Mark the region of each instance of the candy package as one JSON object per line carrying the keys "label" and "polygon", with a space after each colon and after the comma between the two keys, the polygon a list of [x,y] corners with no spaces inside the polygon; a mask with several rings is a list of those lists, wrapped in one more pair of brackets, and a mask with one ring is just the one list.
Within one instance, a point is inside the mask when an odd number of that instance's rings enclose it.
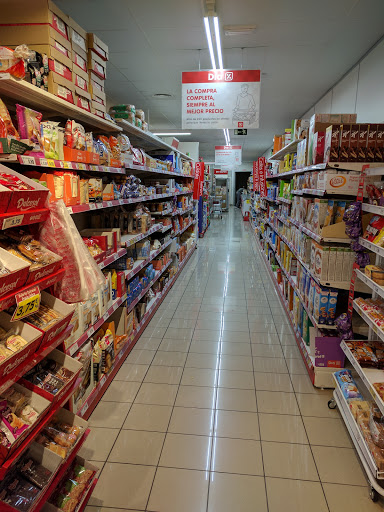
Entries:
{"label": "candy package", "polygon": [[25,139],[29,145],[33,146],[32,152],[33,156],[44,157],[43,146],[41,135],[41,129],[40,124],[42,120],[42,114],[24,106],[16,104],[16,111],[18,122],[20,138]]}
{"label": "candy package", "polygon": [[26,459],[22,460],[18,468],[18,470],[22,475],[25,479],[29,480],[32,484],[36,485],[39,489],[43,489],[47,485],[52,474],[53,473],[40,464],[36,463],[32,458],[28,457]]}
{"label": "candy package", "polygon": [[20,137],[18,133],[13,124],[7,108],[2,100],[0,98],[0,138],[13,138],[19,141]]}
{"label": "candy package", "polygon": [[384,217],[377,215],[376,215],[372,217],[372,218],[364,233],[363,238],[369,241],[373,242],[373,241],[384,227]]}
{"label": "candy package", "polygon": [[359,391],[350,371],[348,370],[340,370],[340,371],[333,373],[338,382],[342,392],[344,396],[347,400],[351,399],[363,399],[363,398]]}
{"label": "candy package", "polygon": [[380,448],[384,448],[384,419],[380,413],[378,413],[378,410],[375,404],[371,407],[371,411],[369,421],[369,427],[372,440],[376,446]]}

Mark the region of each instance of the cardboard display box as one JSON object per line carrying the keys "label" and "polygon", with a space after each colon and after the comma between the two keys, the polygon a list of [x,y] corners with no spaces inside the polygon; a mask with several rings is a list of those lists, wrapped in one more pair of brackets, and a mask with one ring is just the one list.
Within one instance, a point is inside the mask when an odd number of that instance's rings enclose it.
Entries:
{"label": "cardboard display box", "polygon": [[106,63],[103,59],[93,52],[89,52],[88,55],[88,69],[98,76],[100,79],[104,80],[107,78],[106,73]]}
{"label": "cardboard display box", "polygon": [[50,72],[48,76],[48,91],[56,96],[61,98],[73,104],[74,104],[75,88],[74,84],[70,81],[54,72]]}
{"label": "cardboard display box", "polygon": [[[51,327],[45,331],[31,324],[34,328],[41,332],[43,336],[41,343],[42,346],[47,346],[58,336],[66,329],[70,322],[72,318],[74,311],[74,307],[49,294],[48,292],[42,290],[41,295],[41,304],[44,304],[50,307],[62,315],[62,319],[57,322]],[[28,317],[26,317],[25,322],[28,323]]]}
{"label": "cardboard display box", "polygon": [[56,349],[51,352],[47,358],[54,361],[58,363],[65,368],[66,368],[74,373],[72,377],[55,395],[47,391],[25,379],[24,378],[20,379],[20,382],[23,386],[53,403],[57,402],[71,387],[77,379],[79,375],[82,368],[82,364],[71,357]]}
{"label": "cardboard display box", "polygon": [[85,52],[87,52],[87,32],[71,18],[69,18],[69,38],[71,42],[74,51],[79,53],[78,50]]}
{"label": "cardboard display box", "polygon": [[0,314],[0,325],[8,332],[11,328],[18,335],[25,339],[28,343],[28,344],[1,363],[0,368],[0,377],[2,378],[8,375],[18,366],[25,361],[32,359],[33,355],[39,347],[43,336],[40,330],[22,321],[11,322],[11,316],[3,311]]}
{"label": "cardboard display box", "polygon": [[105,61],[108,61],[109,57],[109,53],[108,46],[99,39],[96,35],[92,33],[88,33],[88,37],[87,42],[88,46],[88,50],[93,52],[95,53]]}
{"label": "cardboard display box", "polygon": [[82,91],[86,92],[90,92],[89,82],[89,78],[88,73],[73,63],[73,67],[72,80],[76,88],[78,88]]}
{"label": "cardboard display box", "polygon": [[[13,24],[17,25],[26,24],[39,25],[46,24],[50,25],[65,38],[69,39],[69,29],[70,18],[65,14],[50,0],[36,0],[32,2],[28,2],[24,0],[3,0],[1,6],[1,18],[0,20],[2,25]],[[21,37],[19,44],[27,42]],[[39,31],[41,27],[37,27]]]}
{"label": "cardboard display box", "polygon": [[75,105],[89,112],[91,112],[91,97],[89,93],[75,86]]}
{"label": "cardboard display box", "polygon": [[[1,164],[0,165],[0,171],[9,174],[17,176],[21,180],[33,187],[33,190],[12,190],[6,210],[6,212],[23,212],[43,208],[47,199],[49,192],[47,188],[32,180]],[[7,189],[2,191],[0,188],[0,197],[4,195],[7,199],[9,196],[9,190]],[[2,200],[0,198],[0,205]]]}
{"label": "cardboard display box", "polygon": [[17,289],[21,288],[26,282],[29,272],[30,264],[18,257],[10,253],[4,249],[0,248],[0,257],[3,264],[10,272],[7,274],[0,275],[0,297],[13,291],[17,292]]}

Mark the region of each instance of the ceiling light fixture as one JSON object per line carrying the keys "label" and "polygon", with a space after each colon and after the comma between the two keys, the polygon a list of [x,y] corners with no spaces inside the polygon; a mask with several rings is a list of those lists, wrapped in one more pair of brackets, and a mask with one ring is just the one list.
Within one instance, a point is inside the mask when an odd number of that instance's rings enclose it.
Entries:
{"label": "ceiling light fixture", "polygon": [[154,96],[152,97],[159,98],[171,98],[172,96],[171,94],[167,93],[157,93],[152,95]]}
{"label": "ceiling light fixture", "polygon": [[206,34],[211,61],[212,69],[216,70],[216,64],[214,52],[213,47],[212,36],[208,17],[204,17],[204,23]]}
{"label": "ceiling light fixture", "polygon": [[257,26],[255,25],[227,25],[223,27],[224,34],[225,36],[238,35],[246,35],[251,34],[256,32]]}
{"label": "ceiling light fixture", "polygon": [[187,136],[191,135],[191,132],[176,132],[174,133],[154,133],[154,135],[159,136]]}
{"label": "ceiling light fixture", "polygon": [[223,63],[222,52],[220,35],[218,18],[216,15],[213,19],[214,25],[216,44],[218,57],[219,69],[223,70]]}

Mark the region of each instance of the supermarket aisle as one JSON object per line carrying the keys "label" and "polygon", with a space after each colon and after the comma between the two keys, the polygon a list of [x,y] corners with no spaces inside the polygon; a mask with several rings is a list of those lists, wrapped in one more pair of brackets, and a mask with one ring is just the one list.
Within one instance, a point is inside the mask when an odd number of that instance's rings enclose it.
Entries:
{"label": "supermarket aisle", "polygon": [[102,512],[122,510],[161,512],[308,512],[376,512],[384,509],[369,500],[365,478],[338,412],[326,408],[331,392],[316,390],[310,382],[285,315],[259,254],[254,252],[253,235],[243,222],[239,211],[233,209],[220,220],[213,220],[205,238],[199,242],[199,248],[170,292],[90,419],[92,431],[87,447],[87,456],[103,467],[101,477],[87,512]]}

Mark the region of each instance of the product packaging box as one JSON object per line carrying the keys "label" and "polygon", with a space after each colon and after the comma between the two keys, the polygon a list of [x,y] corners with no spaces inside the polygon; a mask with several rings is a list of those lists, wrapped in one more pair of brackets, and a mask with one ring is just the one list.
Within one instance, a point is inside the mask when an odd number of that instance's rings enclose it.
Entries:
{"label": "product packaging box", "polygon": [[366,162],[367,160],[367,153],[368,137],[369,125],[367,124],[360,124],[359,127],[359,133],[357,151],[357,161],[360,162]]}
{"label": "product packaging box", "polygon": [[48,92],[69,102],[74,104],[75,100],[75,89],[74,85],[71,80],[69,80],[58,74],[51,71],[48,76]]}
{"label": "product packaging box", "polygon": [[375,162],[384,162],[384,124],[378,124],[377,129],[376,141],[375,152]]}
{"label": "product packaging box", "polygon": [[331,125],[326,128],[325,143],[325,156],[324,161],[325,163],[332,162],[336,162],[339,160],[340,138],[340,125]]}
{"label": "product packaging box", "polygon": [[[20,27],[24,30],[31,26],[40,30],[41,27],[50,26],[66,39],[69,39],[69,17],[65,14],[50,0],[36,0],[33,2],[27,2],[24,0],[2,0],[1,7],[1,12],[0,25],[11,25],[12,29]],[[31,42],[22,37],[15,44],[27,44]],[[36,41],[36,43],[41,43],[44,41]]]}
{"label": "product packaging box", "polygon": [[313,231],[316,233],[320,233],[321,229],[324,225],[325,220],[327,215],[328,204],[328,200],[324,199],[316,198],[314,204],[313,227]]}
{"label": "product packaging box", "polygon": [[327,281],[329,282],[333,282],[336,280],[335,277],[336,262],[337,252],[337,248],[335,247],[331,247],[329,253],[328,275]]}
{"label": "product packaging box", "polygon": [[358,143],[359,135],[359,125],[357,124],[351,124],[350,140],[348,158],[349,163],[350,162],[357,162]]}
{"label": "product packaging box", "polygon": [[89,93],[77,87],[75,87],[75,105],[89,112],[91,112],[91,97]]}
{"label": "product packaging box", "polygon": [[87,52],[87,33],[80,25],[76,23],[76,21],[69,17],[69,38],[71,42],[72,47],[75,52],[78,52],[78,50],[85,52]]}
{"label": "product packaging box", "polygon": [[103,59],[93,52],[89,52],[88,55],[88,69],[98,76],[100,79],[105,80],[106,78],[106,63]]}
{"label": "product packaging box", "polygon": [[343,248],[339,248],[336,252],[336,256],[335,275],[335,281],[339,282],[343,280],[343,274],[344,256],[344,252]]}
{"label": "product packaging box", "polygon": [[329,296],[329,289],[319,286],[316,282],[314,292],[313,315],[316,322],[320,324],[326,324],[328,302]]}
{"label": "product packaging box", "polygon": [[33,326],[22,321],[11,322],[11,316],[3,311],[0,314],[0,326],[7,331],[12,330],[17,335],[21,336],[28,343],[18,351],[14,353],[0,363],[0,377],[3,378],[11,374],[12,371],[25,361],[32,359],[34,354],[40,345],[43,335],[41,331]]}
{"label": "product packaging box", "polygon": [[73,68],[74,72],[78,73],[81,71],[84,73],[88,73],[87,60],[87,53],[81,50],[81,48],[77,47],[76,46],[76,50],[72,48],[72,56]]}
{"label": "product packaging box", "polygon": [[323,337],[315,336],[314,341],[315,367],[322,367],[343,368],[345,359],[345,355],[340,346],[340,339],[337,337]]}
{"label": "product packaging box", "polygon": [[9,271],[8,273],[0,275],[0,297],[12,292],[15,292],[25,284],[29,274],[30,265],[31,264],[18,257],[13,255],[4,249],[0,247],[0,257],[3,264]]}
{"label": "product packaging box", "polygon": [[313,143],[313,147],[312,164],[316,165],[317,164],[323,163],[324,159],[325,137],[325,132],[316,132],[314,135]]}
{"label": "product packaging box", "polygon": [[101,58],[105,61],[108,61],[109,57],[109,53],[108,46],[98,37],[93,33],[88,33],[88,37],[87,42],[88,50],[93,52],[95,53]]}
{"label": "product packaging box", "polygon": [[347,124],[344,124],[340,126],[340,142],[339,157],[339,161],[343,162],[347,162],[349,157],[350,147],[351,129],[351,125]]}
{"label": "product packaging box", "polygon": [[314,274],[318,279],[322,281],[326,281],[328,276],[329,254],[329,247],[321,245],[314,241],[312,242],[313,250],[313,257],[312,262],[313,262],[311,270],[312,270]]}
{"label": "product packaging box", "polygon": [[76,88],[78,88],[82,91],[89,93],[90,92],[89,87],[89,77],[88,73],[73,63],[73,67],[72,80]]}

